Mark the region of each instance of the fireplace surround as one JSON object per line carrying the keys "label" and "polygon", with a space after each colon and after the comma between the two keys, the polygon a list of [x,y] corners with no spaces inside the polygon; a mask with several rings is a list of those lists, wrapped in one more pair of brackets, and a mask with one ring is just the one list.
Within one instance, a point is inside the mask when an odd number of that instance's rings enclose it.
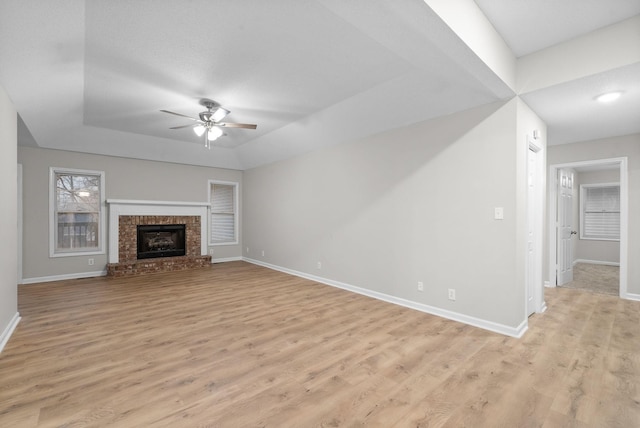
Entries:
{"label": "fireplace surround", "polygon": [[[181,270],[210,265],[212,256],[207,255],[207,203],[171,202],[118,200],[108,199],[109,213],[109,263],[107,267],[107,276],[122,276],[156,272]],[[181,256],[171,255],[162,257],[138,259],[138,226],[147,226],[149,225],[184,225],[185,245],[185,254]],[[159,239],[158,245],[163,245]]]}

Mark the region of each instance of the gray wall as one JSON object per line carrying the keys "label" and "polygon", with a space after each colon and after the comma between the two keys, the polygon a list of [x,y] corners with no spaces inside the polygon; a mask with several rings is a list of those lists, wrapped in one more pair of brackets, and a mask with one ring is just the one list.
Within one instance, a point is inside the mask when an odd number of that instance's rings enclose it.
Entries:
{"label": "gray wall", "polygon": [[[122,199],[198,202],[208,202],[208,179],[215,179],[242,183],[242,171],[190,166],[168,163],[130,159],[35,148],[20,147],[18,151],[18,162],[23,164],[23,197],[24,203],[23,226],[24,230],[23,247],[23,277],[25,281],[94,272],[105,269],[108,255],[90,256],[95,259],[95,266],[88,266],[87,256],[64,257],[50,258],[48,251],[48,216],[49,166],[105,171],[105,198]],[[213,259],[241,257],[241,245],[235,245],[210,247],[214,250]]]}
{"label": "gray wall", "polygon": [[17,270],[18,261],[17,254],[18,243],[17,228],[17,164],[16,160],[17,154],[17,113],[5,90],[0,86],[0,177],[0,197],[3,201],[0,205],[0,222],[3,226],[2,237],[2,246],[0,246],[0,350],[2,346],[2,342],[7,339],[12,321],[16,322],[17,310],[17,283],[18,279]]}
{"label": "gray wall", "polygon": [[[245,256],[259,261],[507,326],[516,327],[524,321],[524,197],[525,137],[517,137],[518,100],[497,103],[392,131],[296,158],[245,171],[243,224]],[[493,220],[494,207],[504,207],[505,220]],[[456,289],[457,301],[447,300],[448,288]],[[424,281],[424,292],[417,291],[417,281]]]}
{"label": "gray wall", "polygon": [[[628,190],[629,210],[628,214],[629,222],[628,251],[628,273],[627,292],[633,294],[640,294],[640,266],[637,262],[640,258],[640,208],[640,134],[629,135],[598,140],[553,146],[548,147],[548,165],[622,157],[628,157]],[[548,255],[545,255],[545,260],[548,260]]]}
{"label": "gray wall", "polygon": [[[619,241],[613,241],[591,240],[580,239],[580,233],[578,233],[575,243],[574,259],[578,260],[617,264],[620,260],[620,246]],[[620,179],[619,169],[614,170],[592,171],[586,172],[578,171],[576,175],[576,198],[574,199],[577,203],[574,212],[574,224],[580,227],[580,185],[604,183],[618,183]]]}
{"label": "gray wall", "polygon": [[[544,125],[520,100],[512,99],[414,125],[243,172],[33,148],[19,148],[17,157],[24,169],[24,280],[88,273],[104,268],[108,256],[95,256],[96,266],[88,266],[87,257],[49,258],[46,244],[48,237],[48,175],[50,166],[106,171],[106,198],[185,201],[207,201],[207,179],[241,182],[242,245],[215,248],[214,259],[244,256],[277,266],[336,281],[513,329],[526,321],[524,284],[526,189],[526,135],[533,129],[544,130]],[[493,220],[494,207],[504,207],[505,220]],[[448,288],[456,289],[456,301],[447,300]],[[417,291],[417,281],[424,281],[424,292]]]}

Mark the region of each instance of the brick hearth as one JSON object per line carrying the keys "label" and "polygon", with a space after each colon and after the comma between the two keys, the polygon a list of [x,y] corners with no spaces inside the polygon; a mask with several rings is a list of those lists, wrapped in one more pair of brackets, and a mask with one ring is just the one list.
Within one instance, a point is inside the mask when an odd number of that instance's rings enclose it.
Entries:
{"label": "brick hearth", "polygon": [[[141,274],[155,272],[184,270],[199,267],[210,266],[212,256],[200,254],[201,246],[201,216],[165,216],[155,215],[149,216],[121,215],[118,219],[118,249],[119,259],[118,263],[108,263],[106,273],[110,276],[120,276]],[[185,256],[137,260],[137,225],[159,225],[176,224],[185,224],[186,236],[185,235],[186,252]]]}

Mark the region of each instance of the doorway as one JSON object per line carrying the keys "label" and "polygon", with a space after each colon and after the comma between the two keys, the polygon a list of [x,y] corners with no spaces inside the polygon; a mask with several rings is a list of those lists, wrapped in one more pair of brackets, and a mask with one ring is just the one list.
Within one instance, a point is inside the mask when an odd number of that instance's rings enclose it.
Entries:
{"label": "doorway", "polygon": [[[558,214],[560,209],[559,196],[562,191],[562,184],[561,171],[572,170],[578,172],[615,170],[619,175],[620,233],[618,252],[619,262],[619,287],[618,295],[622,298],[629,298],[627,291],[628,233],[628,194],[627,157],[549,165],[549,196],[548,200],[549,206],[548,219],[549,231],[548,242],[549,246],[548,277],[544,284],[551,287],[562,283],[562,263],[567,261],[562,258],[567,254],[560,254],[559,248],[563,248],[560,244],[563,237],[563,233]],[[574,240],[579,238],[577,224],[571,228],[577,232],[571,235]],[[572,255],[569,263],[573,264],[576,260]],[[576,248],[574,243],[571,248]]]}

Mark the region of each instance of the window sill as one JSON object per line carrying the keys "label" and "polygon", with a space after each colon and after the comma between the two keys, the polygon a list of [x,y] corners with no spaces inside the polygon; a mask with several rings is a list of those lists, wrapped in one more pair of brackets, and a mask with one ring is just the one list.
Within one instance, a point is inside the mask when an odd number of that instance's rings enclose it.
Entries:
{"label": "window sill", "polygon": [[223,246],[238,245],[238,241],[233,241],[235,242],[231,242],[213,243],[209,242],[208,245],[211,246]]}
{"label": "window sill", "polygon": [[103,250],[88,250],[86,251],[78,251],[62,252],[58,252],[50,253],[49,256],[50,258],[69,257],[85,256],[96,255],[103,255],[107,253]]}
{"label": "window sill", "polygon": [[606,238],[594,237],[590,237],[580,236],[579,240],[598,241],[611,241],[620,242],[620,239],[618,238]]}

